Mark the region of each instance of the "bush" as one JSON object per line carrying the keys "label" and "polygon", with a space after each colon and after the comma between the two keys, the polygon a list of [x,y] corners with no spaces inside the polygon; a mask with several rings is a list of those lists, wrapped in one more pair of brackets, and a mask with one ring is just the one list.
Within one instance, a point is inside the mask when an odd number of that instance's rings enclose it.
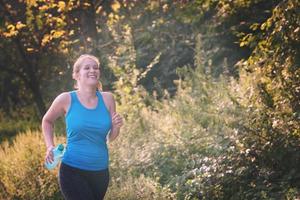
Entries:
{"label": "bush", "polygon": [[57,173],[57,169],[54,171],[49,171],[45,169],[43,164],[45,152],[45,147],[41,132],[36,132],[28,131],[25,133],[19,133],[11,145],[7,142],[2,143],[0,151],[0,189],[1,199],[29,199],[33,200],[54,199],[62,199],[58,188]]}
{"label": "bush", "polygon": [[[37,132],[28,131],[23,133],[18,134],[11,145],[7,142],[2,143],[0,150],[0,199],[7,200],[13,199],[48,200],[50,199],[57,200],[63,199],[60,192],[58,184],[58,168],[52,171],[50,171],[44,168],[44,164],[45,146],[41,132]],[[173,194],[154,180],[141,175],[137,177],[126,174],[116,173],[112,172],[111,180],[106,199],[133,199],[172,199]],[[64,141],[64,137],[57,137],[57,141],[62,142]],[[112,169],[117,171],[119,169]]]}
{"label": "bush", "polygon": [[166,188],[161,187],[159,183],[150,178],[148,178],[143,175],[142,175],[138,177],[136,177],[128,176],[120,178],[120,177],[112,179],[112,184],[108,190],[106,197],[107,200],[141,200],[139,199],[147,200],[158,199],[156,200],[169,199],[175,199],[174,194],[173,194]]}
{"label": "bush", "polygon": [[31,121],[19,119],[18,120],[8,119],[1,118],[0,129],[0,143],[3,141],[8,140],[6,141],[12,142],[16,135],[20,132],[28,130],[28,129],[37,130],[39,125],[35,122],[32,119]]}

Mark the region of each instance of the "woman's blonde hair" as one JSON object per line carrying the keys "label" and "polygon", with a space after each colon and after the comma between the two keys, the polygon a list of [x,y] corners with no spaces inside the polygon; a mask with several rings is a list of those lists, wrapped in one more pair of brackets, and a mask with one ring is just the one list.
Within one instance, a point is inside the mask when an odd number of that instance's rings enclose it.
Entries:
{"label": "woman's blonde hair", "polygon": [[[92,55],[88,54],[84,54],[80,56],[75,62],[73,66],[73,69],[72,76],[74,80],[76,77],[76,75],[79,71],[82,66],[82,63],[84,59],[89,58],[95,61],[100,68],[100,63],[98,58]],[[102,85],[100,81],[98,83],[97,89],[100,91],[102,91]],[[76,81],[73,88],[78,89],[78,86]]]}

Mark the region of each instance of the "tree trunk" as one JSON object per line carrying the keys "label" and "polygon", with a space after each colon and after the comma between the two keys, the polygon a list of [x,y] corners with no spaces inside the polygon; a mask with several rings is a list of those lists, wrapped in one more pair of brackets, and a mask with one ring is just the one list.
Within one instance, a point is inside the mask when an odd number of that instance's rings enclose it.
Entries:
{"label": "tree trunk", "polygon": [[82,41],[84,42],[85,50],[88,51],[91,49],[92,51],[96,49],[97,48],[98,40],[97,28],[96,27],[95,10],[94,5],[92,1],[89,1],[90,6],[86,7],[80,7],[79,12],[80,25],[81,35]]}
{"label": "tree trunk", "polygon": [[35,75],[36,74],[28,74],[29,76],[28,84],[32,92],[33,96],[33,98],[37,106],[38,112],[38,116],[41,117],[45,114],[46,110],[46,107],[40,90],[39,85],[39,84]]}
{"label": "tree trunk", "polygon": [[35,71],[32,64],[27,57],[25,53],[22,44],[21,46],[21,42],[18,37],[15,41],[22,60],[24,71],[25,69],[26,76],[21,78],[25,78],[25,82],[28,86],[31,91],[32,91],[33,99],[37,105],[38,113],[37,113],[39,117],[41,117],[45,114],[46,110],[46,107],[40,90],[39,85],[40,85],[38,79],[37,79]]}

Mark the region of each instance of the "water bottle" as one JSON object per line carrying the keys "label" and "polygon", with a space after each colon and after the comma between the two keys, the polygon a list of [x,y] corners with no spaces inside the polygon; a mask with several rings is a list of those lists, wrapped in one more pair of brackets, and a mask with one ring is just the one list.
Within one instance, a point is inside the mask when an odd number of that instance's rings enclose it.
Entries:
{"label": "water bottle", "polygon": [[49,170],[51,170],[55,168],[61,160],[64,153],[64,151],[65,149],[63,144],[60,144],[58,145],[52,150],[54,158],[54,161],[52,163],[48,162],[45,162],[45,167]]}

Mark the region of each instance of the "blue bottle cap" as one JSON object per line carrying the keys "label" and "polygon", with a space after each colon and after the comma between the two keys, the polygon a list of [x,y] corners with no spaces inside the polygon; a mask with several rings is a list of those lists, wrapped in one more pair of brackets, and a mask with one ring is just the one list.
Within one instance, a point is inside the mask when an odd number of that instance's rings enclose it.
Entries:
{"label": "blue bottle cap", "polygon": [[59,144],[57,149],[60,151],[63,151],[64,148],[63,144]]}

